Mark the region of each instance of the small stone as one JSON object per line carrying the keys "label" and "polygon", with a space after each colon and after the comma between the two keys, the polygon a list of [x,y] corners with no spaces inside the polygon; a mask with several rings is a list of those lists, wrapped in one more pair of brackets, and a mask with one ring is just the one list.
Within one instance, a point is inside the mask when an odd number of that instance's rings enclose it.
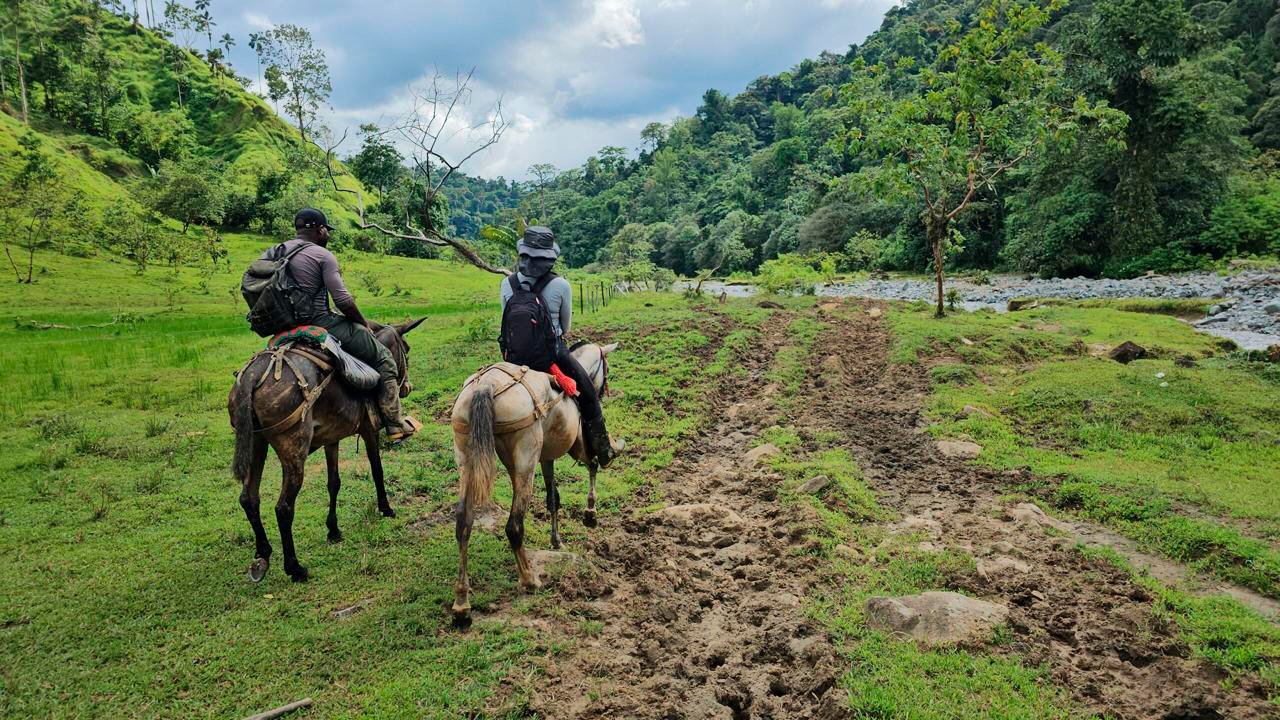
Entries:
{"label": "small stone", "polygon": [[1274,300],[1264,305],[1263,309],[1267,314],[1274,315],[1280,314],[1280,300]]}
{"label": "small stone", "polygon": [[949,440],[943,440],[935,442],[935,447],[944,457],[960,459],[972,459],[978,457],[982,450],[982,446],[972,442],[967,441]]}
{"label": "small stone", "polygon": [[963,418],[970,418],[974,417],[991,418],[993,417],[992,413],[984,409],[971,405],[966,405],[961,409],[960,416]]}
{"label": "small stone", "polygon": [[968,346],[972,346],[976,344],[971,340],[965,337],[961,337],[960,340],[963,345]]}
{"label": "small stone", "polygon": [[1163,379],[1165,377],[1165,373],[1163,372],[1159,372],[1155,374],[1155,378],[1159,379]]}
{"label": "small stone", "polygon": [[831,481],[829,477],[825,475],[818,475],[805,482],[797,488],[797,492],[815,494],[820,492],[828,486]]}
{"label": "small stone", "polygon": [[1014,546],[1010,543],[1006,541],[998,541],[991,546],[991,549],[995,552],[1003,554],[1011,554],[1015,552]]}
{"label": "small stone", "polygon": [[1108,355],[1111,359],[1124,364],[1147,357],[1148,353],[1146,349],[1130,341],[1126,341],[1112,350]]}
{"label": "small stone", "polygon": [[879,318],[883,313],[880,308],[873,307],[867,310],[867,315],[872,318]]}
{"label": "small stone", "polygon": [[778,455],[782,451],[772,443],[767,443],[754,448],[747,452],[744,459],[747,465],[752,466],[761,464],[762,460],[766,458]]}
{"label": "small stone", "polygon": [[857,560],[861,558],[860,553],[850,546],[842,543],[834,546],[834,551],[836,554],[851,560]]}
{"label": "small stone", "polygon": [[1017,559],[1005,556],[998,556],[990,559],[979,559],[976,563],[978,575],[984,579],[991,580],[1000,577],[1029,572],[1032,567],[1025,562]]}
{"label": "small stone", "polygon": [[829,355],[823,359],[821,366],[823,370],[829,373],[838,374],[845,372],[846,368],[844,362],[839,356],[833,355]]}
{"label": "small stone", "polygon": [[1161,382],[1158,387],[1165,388],[1169,387],[1169,383],[1167,382]]}

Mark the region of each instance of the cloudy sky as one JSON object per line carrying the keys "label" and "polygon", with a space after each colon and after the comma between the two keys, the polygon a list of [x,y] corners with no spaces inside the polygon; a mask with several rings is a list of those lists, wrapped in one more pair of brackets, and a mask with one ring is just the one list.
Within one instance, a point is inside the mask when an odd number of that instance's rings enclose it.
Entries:
{"label": "cloudy sky", "polygon": [[[529,164],[548,161],[561,168],[574,167],[603,145],[636,147],[639,130],[648,122],[692,115],[704,90],[713,86],[732,96],[758,75],[778,73],[823,50],[842,52],[878,27],[892,0],[547,0],[539,2],[504,0],[388,0],[356,3],[349,0],[213,0],[217,33],[230,32],[239,42],[231,56],[240,74],[256,75],[256,60],[247,45],[247,34],[284,22],[307,26],[327,56],[333,83],[329,124],[338,130],[371,121],[389,126],[408,108],[413,88],[437,70],[449,75],[475,67],[474,93],[464,121],[481,119],[499,96],[510,127],[499,144],[476,157],[465,170],[486,177],[526,178]],[[459,147],[468,140],[461,135],[453,140]],[[357,142],[350,140],[344,151],[354,151]]]}

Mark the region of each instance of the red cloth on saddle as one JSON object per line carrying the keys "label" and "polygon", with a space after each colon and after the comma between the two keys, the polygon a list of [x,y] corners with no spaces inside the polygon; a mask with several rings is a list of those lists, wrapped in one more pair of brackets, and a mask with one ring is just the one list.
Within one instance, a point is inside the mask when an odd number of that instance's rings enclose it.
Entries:
{"label": "red cloth on saddle", "polygon": [[566,375],[556,364],[552,364],[550,368],[550,374],[554,377],[561,388],[566,394],[572,397],[576,397],[579,393],[576,383],[573,378]]}

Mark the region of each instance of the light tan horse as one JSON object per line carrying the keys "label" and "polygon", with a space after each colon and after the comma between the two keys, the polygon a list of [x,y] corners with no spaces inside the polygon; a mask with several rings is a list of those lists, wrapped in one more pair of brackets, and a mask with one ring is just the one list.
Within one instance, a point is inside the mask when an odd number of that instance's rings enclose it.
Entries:
{"label": "light tan horse", "polygon": [[[542,585],[537,572],[531,565],[524,547],[524,519],[532,498],[534,471],[541,464],[552,523],[551,546],[560,547],[558,522],[559,494],[555,484],[553,462],[566,454],[588,465],[590,481],[584,524],[595,526],[595,491],[597,464],[587,461],[578,406],[553,387],[550,375],[507,363],[499,363],[481,370],[468,378],[452,409],[455,457],[461,473],[456,518],[456,536],[461,557],[453,607],[454,625],[465,628],[470,625],[469,583],[467,570],[468,546],[476,509],[490,502],[497,474],[495,455],[510,472],[514,494],[505,531],[516,559],[521,588],[532,591]],[[607,373],[606,357],[618,344],[602,346],[583,342],[572,351],[603,397]]]}

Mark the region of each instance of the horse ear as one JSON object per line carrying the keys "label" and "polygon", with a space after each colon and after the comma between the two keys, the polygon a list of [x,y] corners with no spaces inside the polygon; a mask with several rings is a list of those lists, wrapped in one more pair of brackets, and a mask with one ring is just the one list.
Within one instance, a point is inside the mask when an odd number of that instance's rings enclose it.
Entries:
{"label": "horse ear", "polygon": [[619,347],[619,343],[611,343],[601,347],[601,351],[603,355],[607,355],[614,351]]}
{"label": "horse ear", "polygon": [[408,322],[395,326],[395,328],[399,335],[403,336],[414,329],[423,322],[424,322],[426,318],[425,316],[417,320]]}
{"label": "horse ear", "polygon": [[385,326],[375,321],[368,320],[369,325],[372,332],[376,334],[377,333],[384,329]]}

